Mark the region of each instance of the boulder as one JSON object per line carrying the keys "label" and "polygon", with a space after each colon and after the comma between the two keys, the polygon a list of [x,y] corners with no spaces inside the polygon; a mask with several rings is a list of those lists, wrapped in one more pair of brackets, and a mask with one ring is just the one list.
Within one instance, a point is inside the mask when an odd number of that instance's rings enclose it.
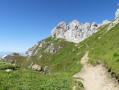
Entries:
{"label": "boulder", "polygon": [[39,65],[36,64],[32,66],[32,70],[38,71],[42,71],[42,67]]}
{"label": "boulder", "polygon": [[44,70],[45,75],[46,73],[50,73],[49,70],[49,66],[46,66],[45,65]]}

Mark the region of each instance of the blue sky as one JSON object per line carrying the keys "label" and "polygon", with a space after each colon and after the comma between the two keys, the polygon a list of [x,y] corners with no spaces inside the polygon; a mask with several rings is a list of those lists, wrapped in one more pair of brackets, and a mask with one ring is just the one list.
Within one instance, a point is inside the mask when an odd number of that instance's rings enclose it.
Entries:
{"label": "blue sky", "polygon": [[68,25],[68,23],[74,20],[78,20],[81,23],[90,22],[90,23],[94,22],[94,21],[98,23],[102,23],[103,20],[108,20],[112,21],[115,17],[115,12],[117,8],[118,0],[0,0],[0,52],[24,52],[29,48],[39,41],[46,38],[50,36],[50,33],[53,28],[60,22],[62,21],[66,21]]}

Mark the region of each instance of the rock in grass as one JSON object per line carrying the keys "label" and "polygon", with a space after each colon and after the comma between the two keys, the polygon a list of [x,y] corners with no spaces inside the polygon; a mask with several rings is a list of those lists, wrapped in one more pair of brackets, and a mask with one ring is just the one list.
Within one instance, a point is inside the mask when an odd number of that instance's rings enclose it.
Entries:
{"label": "rock in grass", "polygon": [[9,69],[4,70],[7,72],[11,72],[11,70]]}
{"label": "rock in grass", "polygon": [[36,64],[32,66],[32,70],[38,71],[42,71],[42,67],[39,65]]}

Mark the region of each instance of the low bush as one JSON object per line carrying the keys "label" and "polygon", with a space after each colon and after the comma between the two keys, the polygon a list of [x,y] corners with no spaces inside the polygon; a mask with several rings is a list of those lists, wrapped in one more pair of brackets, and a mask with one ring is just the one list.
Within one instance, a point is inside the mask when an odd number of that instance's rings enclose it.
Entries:
{"label": "low bush", "polygon": [[18,67],[19,66],[13,65],[9,63],[0,62],[0,70],[11,69],[17,69]]}

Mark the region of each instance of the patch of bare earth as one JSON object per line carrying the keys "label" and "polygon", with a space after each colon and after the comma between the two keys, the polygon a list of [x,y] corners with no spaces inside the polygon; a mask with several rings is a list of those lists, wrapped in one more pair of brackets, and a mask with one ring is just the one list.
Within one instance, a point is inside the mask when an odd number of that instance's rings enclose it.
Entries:
{"label": "patch of bare earth", "polygon": [[[93,65],[88,64],[88,58],[89,60],[88,53],[87,51],[83,57],[82,56],[81,62],[84,66],[81,71],[81,72],[78,73],[73,76],[74,77],[78,77],[82,79],[77,79],[75,80],[80,81],[82,82],[84,86],[84,90],[119,90],[119,85],[116,81],[115,78],[112,77],[110,73],[107,72],[107,68],[106,70],[104,66],[103,68],[103,65],[91,66]],[[75,87],[74,85],[73,90],[75,90],[76,86]]]}

